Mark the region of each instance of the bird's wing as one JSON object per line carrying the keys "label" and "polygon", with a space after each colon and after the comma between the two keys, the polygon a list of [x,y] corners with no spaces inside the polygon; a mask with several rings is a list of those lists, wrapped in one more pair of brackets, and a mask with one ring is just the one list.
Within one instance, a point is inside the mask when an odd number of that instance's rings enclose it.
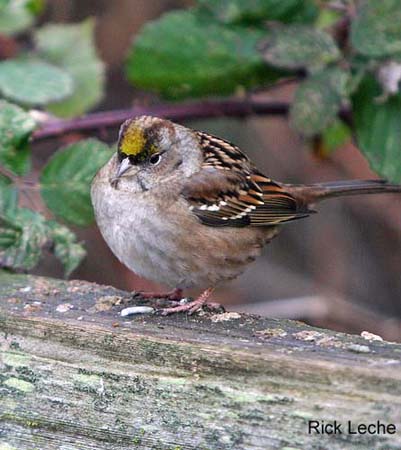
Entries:
{"label": "bird's wing", "polygon": [[245,154],[236,146],[226,141],[202,132],[197,132],[204,155],[204,162],[200,171],[191,176],[183,189],[182,194],[189,204],[192,211],[205,225],[214,226],[266,226],[273,225],[307,216],[310,211],[304,206],[299,204],[293,196],[277,183],[257,171]]}

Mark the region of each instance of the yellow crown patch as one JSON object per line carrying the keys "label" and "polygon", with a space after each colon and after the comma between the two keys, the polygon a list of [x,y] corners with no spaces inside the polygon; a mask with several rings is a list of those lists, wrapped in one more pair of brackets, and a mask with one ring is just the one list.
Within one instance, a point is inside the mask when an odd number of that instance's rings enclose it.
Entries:
{"label": "yellow crown patch", "polygon": [[140,127],[130,126],[125,130],[121,139],[120,146],[120,151],[129,156],[136,156],[143,152],[145,148],[146,143],[146,139],[143,131]]}

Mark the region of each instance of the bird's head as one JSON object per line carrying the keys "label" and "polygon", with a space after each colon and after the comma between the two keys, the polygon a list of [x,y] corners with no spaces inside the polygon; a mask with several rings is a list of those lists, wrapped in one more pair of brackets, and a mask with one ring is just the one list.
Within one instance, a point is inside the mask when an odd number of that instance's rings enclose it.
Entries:
{"label": "bird's head", "polygon": [[116,186],[120,178],[139,177],[148,190],[153,183],[160,182],[167,176],[181,168],[188,172],[188,162],[195,160],[191,155],[198,142],[193,131],[164,119],[148,116],[140,116],[128,120],[123,123],[120,129],[117,154],[117,169],[112,181]]}

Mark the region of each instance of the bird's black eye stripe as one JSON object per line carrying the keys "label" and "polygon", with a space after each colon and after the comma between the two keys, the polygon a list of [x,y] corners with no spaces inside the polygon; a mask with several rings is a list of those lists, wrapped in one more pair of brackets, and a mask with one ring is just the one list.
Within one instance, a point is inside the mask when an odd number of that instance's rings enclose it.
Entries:
{"label": "bird's black eye stripe", "polygon": [[118,153],[118,161],[121,163],[123,159],[127,158],[129,156],[124,153],[120,151]]}

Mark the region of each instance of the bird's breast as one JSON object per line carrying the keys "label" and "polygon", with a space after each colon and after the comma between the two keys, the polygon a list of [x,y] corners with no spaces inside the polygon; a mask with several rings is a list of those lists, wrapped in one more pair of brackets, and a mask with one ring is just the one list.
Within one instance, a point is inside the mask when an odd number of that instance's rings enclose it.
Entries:
{"label": "bird's breast", "polygon": [[185,200],[179,197],[170,197],[166,192],[161,200],[150,196],[151,192],[136,194],[113,188],[108,182],[94,183],[91,194],[97,222],[104,239],[118,259],[137,274],[160,283],[183,288],[195,286],[206,287],[218,284],[223,281],[232,279],[242,273],[248,263],[255,259],[260,253],[264,243],[276,233],[275,228],[264,229],[247,227],[243,228],[217,228],[205,226],[190,212]]}

